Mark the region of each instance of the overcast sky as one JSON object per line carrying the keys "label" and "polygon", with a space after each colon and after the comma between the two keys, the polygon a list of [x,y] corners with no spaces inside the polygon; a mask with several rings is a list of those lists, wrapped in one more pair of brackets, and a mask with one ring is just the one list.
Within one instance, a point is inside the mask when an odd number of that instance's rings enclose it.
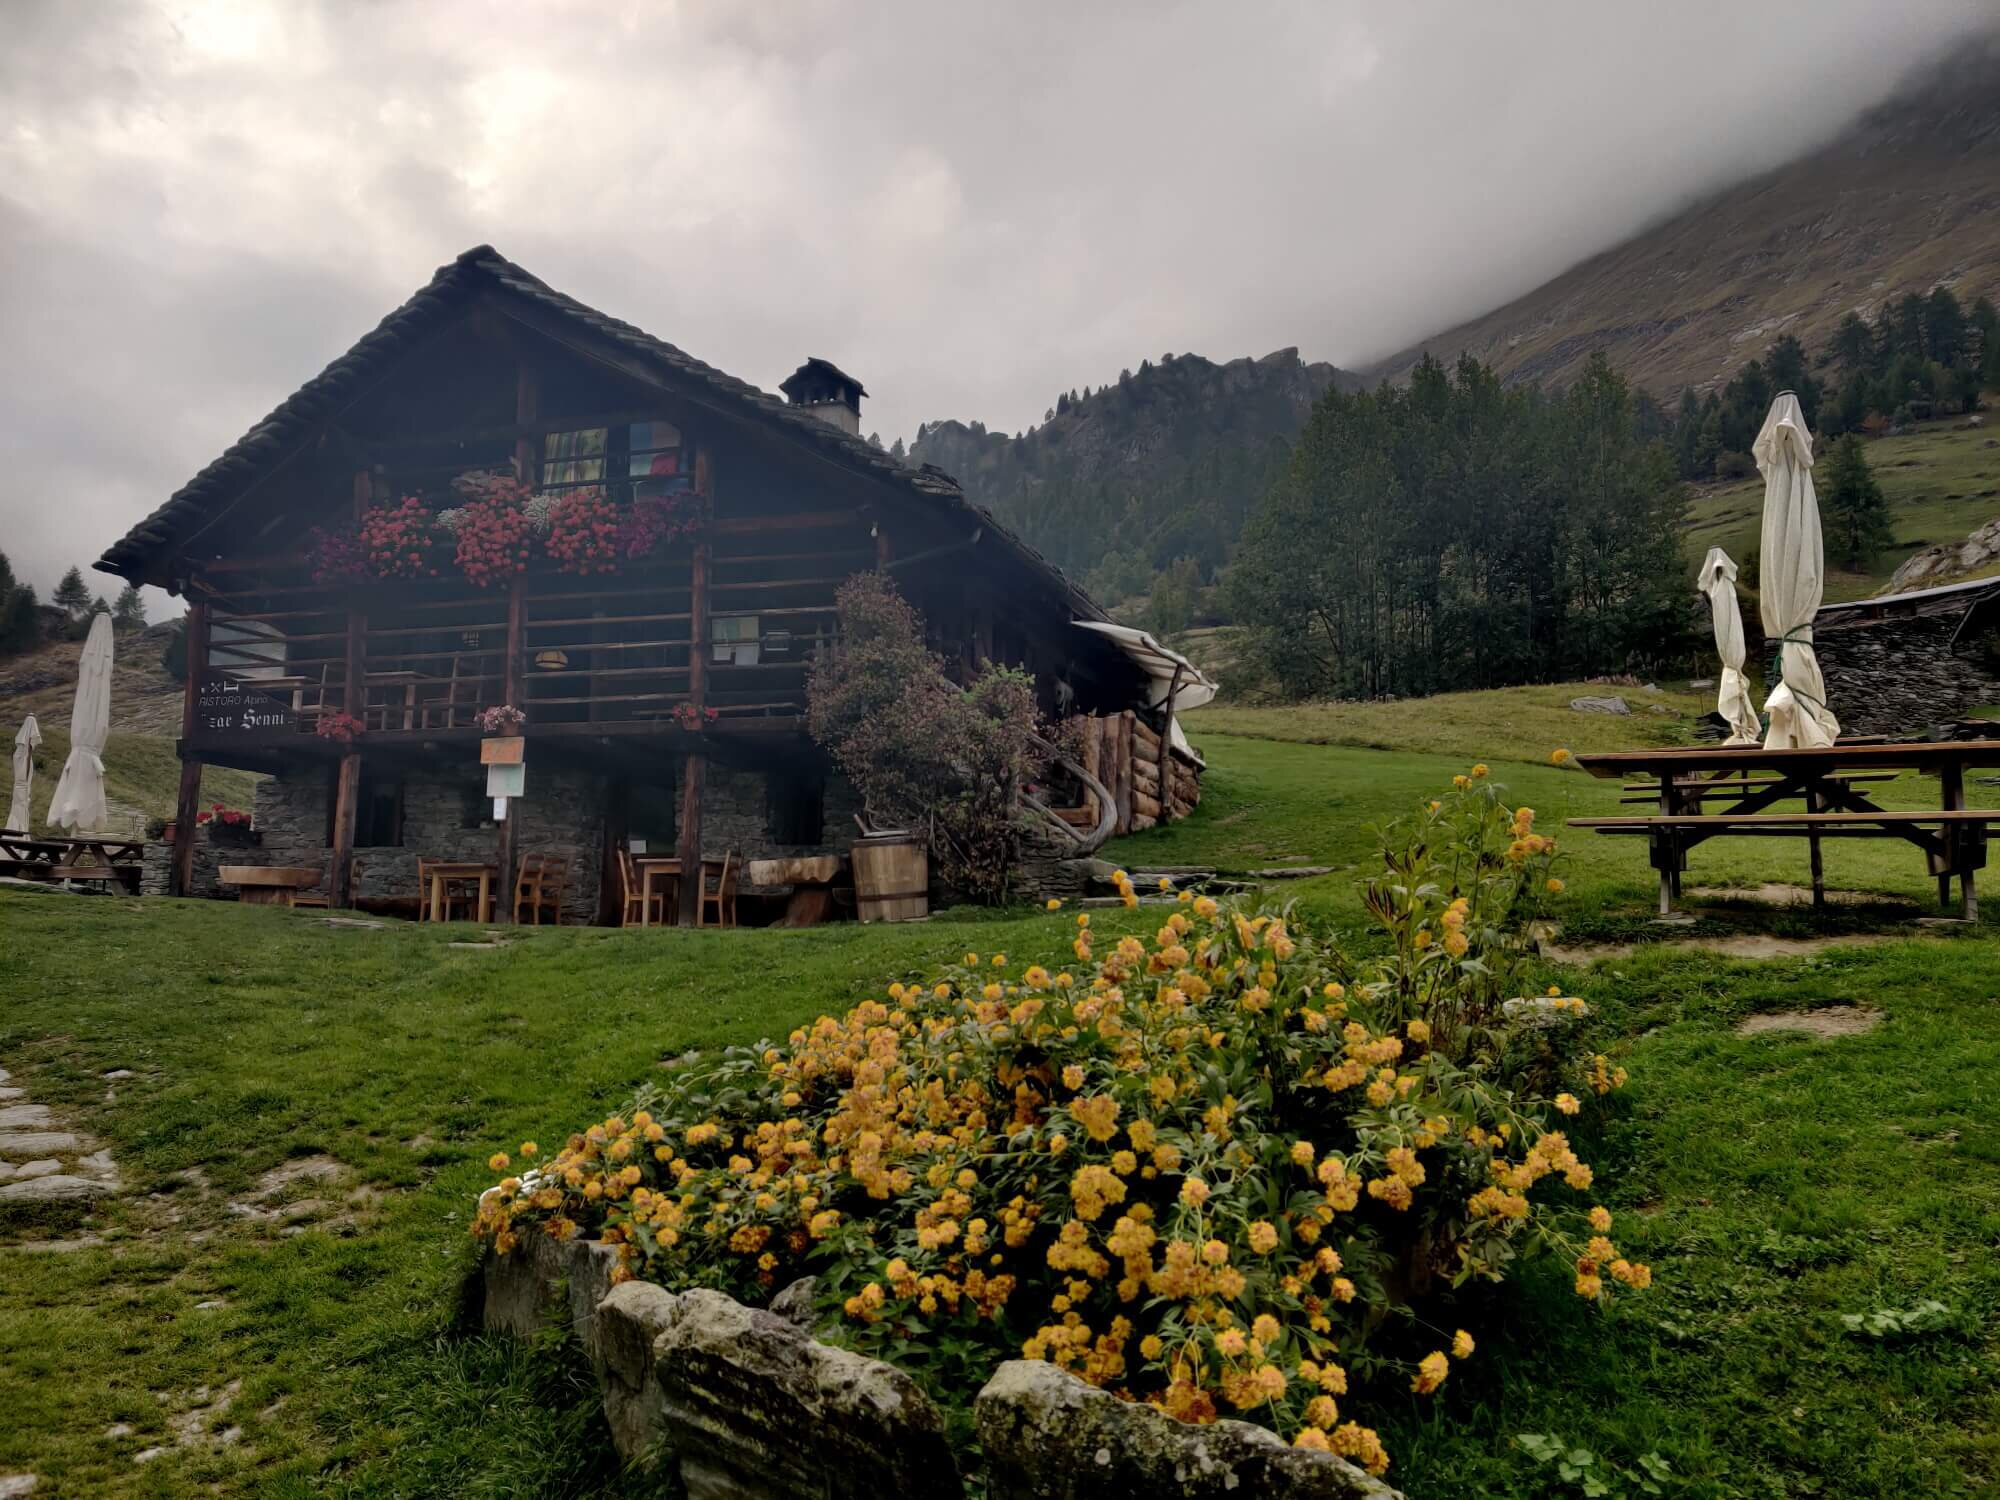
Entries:
{"label": "overcast sky", "polygon": [[282,0],[266,5],[4,0],[0,96],[0,549],[45,593],[65,563],[85,564],[463,248],[489,241],[553,285],[770,389],[808,353],[831,357],[870,387],[863,428],[908,438],[920,420],[960,416],[1012,431],[1036,421],[1055,396],[1171,350],[1227,358],[1297,344],[1306,356],[1354,366],[1525,290],[1704,190],[1781,161],[1830,134],[1932,49],[1992,14],[1992,0],[1815,0],[1784,3],[1126,4],[724,0],[705,5]]}

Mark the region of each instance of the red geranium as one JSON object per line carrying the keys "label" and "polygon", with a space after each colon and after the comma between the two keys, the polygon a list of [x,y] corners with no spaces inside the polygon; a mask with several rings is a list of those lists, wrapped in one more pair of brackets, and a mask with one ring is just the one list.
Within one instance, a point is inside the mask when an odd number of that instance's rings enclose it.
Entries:
{"label": "red geranium", "polygon": [[532,492],[509,474],[465,475],[455,486],[467,497],[458,514],[455,560],[469,580],[482,587],[501,582],[527,570],[532,546],[532,523],[524,508]]}
{"label": "red geranium", "polygon": [[552,508],[547,550],[564,572],[584,575],[616,572],[622,521],[614,501],[602,489],[590,488],[569,492]]}
{"label": "red geranium", "polygon": [[380,579],[435,577],[439,537],[434,515],[419,497],[407,496],[395,504],[376,507],[366,512],[358,526],[358,539],[366,571]]}

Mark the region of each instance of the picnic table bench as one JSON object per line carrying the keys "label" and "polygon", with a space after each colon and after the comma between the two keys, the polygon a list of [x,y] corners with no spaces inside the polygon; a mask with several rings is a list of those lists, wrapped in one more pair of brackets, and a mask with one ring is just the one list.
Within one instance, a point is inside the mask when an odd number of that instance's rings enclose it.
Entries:
{"label": "picnic table bench", "polygon": [[[1609,835],[1645,836],[1659,880],[1659,911],[1671,915],[1690,849],[1716,836],[1804,837],[1809,845],[1814,904],[1825,905],[1821,842],[1829,838],[1898,838],[1919,848],[1938,882],[1940,903],[1950,908],[1952,879],[1959,880],[1959,916],[1972,921],[1978,916],[1974,873],[1986,863],[1986,844],[2000,809],[1966,807],[1963,778],[1968,768],[2000,766],[2000,740],[1906,743],[1846,742],[1815,749],[1766,750],[1758,746],[1706,747],[1583,754],[1575,758],[1583,769],[1600,778],[1643,776],[1621,790],[1644,793],[1658,805],[1654,814],[1570,819],[1569,825]],[[1941,807],[1936,811],[1882,809],[1857,788],[1863,784],[1893,780],[1908,769],[1938,775]],[[1772,812],[1776,804],[1803,799],[1806,812]]]}
{"label": "picnic table bench", "polygon": [[92,835],[72,836],[53,835],[37,836],[0,829],[0,874],[57,882],[117,883],[130,893],[138,893],[143,859],[143,844],[127,838]]}

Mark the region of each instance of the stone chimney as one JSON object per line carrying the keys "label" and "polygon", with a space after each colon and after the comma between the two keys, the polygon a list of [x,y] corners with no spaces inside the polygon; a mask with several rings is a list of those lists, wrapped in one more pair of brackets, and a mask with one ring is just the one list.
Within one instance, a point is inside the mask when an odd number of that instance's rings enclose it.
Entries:
{"label": "stone chimney", "polygon": [[867,393],[859,382],[828,361],[811,357],[780,385],[780,390],[794,406],[801,408],[842,431],[854,436],[860,436],[860,401]]}

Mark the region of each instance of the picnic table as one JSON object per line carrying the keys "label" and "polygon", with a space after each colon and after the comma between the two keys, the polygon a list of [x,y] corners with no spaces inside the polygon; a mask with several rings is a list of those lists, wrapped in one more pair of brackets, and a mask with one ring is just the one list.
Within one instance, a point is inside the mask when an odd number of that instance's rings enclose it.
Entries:
{"label": "picnic table", "polygon": [[321,872],[317,867],[238,866],[219,866],[217,875],[221,883],[238,887],[240,901],[246,904],[267,904],[291,907],[295,905],[298,892],[319,883]]}
{"label": "picnic table", "polygon": [[[1950,908],[1952,879],[1960,883],[1959,916],[1976,920],[1975,871],[1985,864],[1989,828],[2000,821],[2000,809],[1966,807],[1965,772],[2000,765],[2000,739],[1933,742],[1844,741],[1823,748],[1767,750],[1759,746],[1677,748],[1576,755],[1577,764],[1597,778],[1642,776],[1624,789],[1649,795],[1658,810],[1647,815],[1570,819],[1570,826],[1648,839],[1659,882],[1659,912],[1669,916],[1680,890],[1688,849],[1720,836],[1803,837],[1809,842],[1814,905],[1825,904],[1821,841],[1830,838],[1898,838],[1923,851],[1930,872],[1937,878],[1941,905]],[[1911,770],[1938,775],[1941,807],[1935,812],[1884,809],[1858,788]],[[1803,800],[1805,812],[1772,812],[1775,804]]]}
{"label": "picnic table", "polygon": [[40,836],[0,829],[0,873],[50,881],[116,881],[134,894],[139,888],[144,848],[143,842],[108,835]]}

